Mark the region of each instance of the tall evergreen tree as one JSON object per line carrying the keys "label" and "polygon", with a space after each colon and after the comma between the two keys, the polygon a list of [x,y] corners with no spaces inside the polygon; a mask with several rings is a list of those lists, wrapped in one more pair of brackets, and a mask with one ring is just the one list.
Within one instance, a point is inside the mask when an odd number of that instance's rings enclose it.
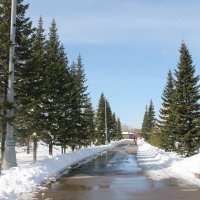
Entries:
{"label": "tall evergreen tree", "polygon": [[115,113],[113,113],[112,116],[112,125],[111,129],[110,140],[117,140],[118,138],[118,127],[116,126],[118,126]]}
{"label": "tall evergreen tree", "polygon": [[120,118],[117,118],[117,135],[116,136],[117,140],[123,139],[122,138],[122,131]]}
{"label": "tall evergreen tree", "polygon": [[79,139],[78,136],[79,134],[77,126],[79,126],[77,116],[78,116],[80,112],[79,111],[79,98],[77,98],[77,96],[79,97],[79,92],[76,81],[76,64],[73,62],[70,67],[70,74],[69,72],[71,83],[72,83],[71,86],[72,86],[71,90],[70,95],[72,98],[69,103],[70,103],[70,119],[71,121],[70,126],[68,132],[68,137],[67,144],[73,151],[79,143]]}
{"label": "tall evergreen tree", "polygon": [[149,109],[147,105],[146,107],[145,114],[144,115],[142,125],[142,134],[144,139],[148,141],[150,137],[150,131],[151,131],[149,127],[149,117],[148,119],[149,115]]}
{"label": "tall evergreen tree", "polygon": [[177,70],[175,70],[175,76],[176,78],[175,83],[174,102],[173,106],[174,116],[174,121],[176,125],[174,128],[175,130],[176,139],[180,145],[178,151],[182,154],[186,154],[186,156],[192,155],[199,147],[199,138],[200,132],[198,122],[200,116],[200,112],[199,98],[200,100],[199,91],[199,84],[198,86],[199,76],[195,76],[195,66],[193,65],[192,58],[187,47],[185,43],[183,42],[180,49],[180,60],[178,64]]}
{"label": "tall evergreen tree", "polygon": [[105,102],[106,100],[104,94],[102,93],[99,100],[98,107],[95,120],[96,128],[96,144],[105,144]]}
{"label": "tall evergreen tree", "polygon": [[[3,157],[5,143],[6,127],[6,123],[7,105],[8,107],[7,100],[7,93],[8,75],[9,53],[9,49],[12,42],[9,38],[10,27],[11,9],[11,0],[0,0],[0,57],[0,86],[1,112],[1,117],[2,121],[1,126],[2,138],[1,145],[2,159]],[[24,4],[22,0],[18,0],[17,3],[16,29],[16,52],[15,61],[16,77],[20,76],[20,69],[25,65],[27,60],[31,57],[31,36],[33,32],[32,23],[29,18],[26,17],[25,14],[29,6],[28,4]]]}
{"label": "tall evergreen tree", "polygon": [[15,123],[18,131],[18,137],[26,138],[28,139],[35,132],[40,132],[42,127],[41,118],[41,98],[45,90],[44,85],[44,73],[46,65],[46,53],[45,49],[46,45],[46,41],[44,33],[43,24],[42,18],[40,17],[38,25],[36,32],[33,37],[33,41],[31,49],[32,55],[24,66],[20,71],[20,77],[18,77],[18,81],[16,83],[16,91],[17,95],[16,99],[17,103],[17,110]]}
{"label": "tall evergreen tree", "polygon": [[[106,139],[105,130],[105,123],[107,126],[107,137],[109,143],[112,139],[117,139],[121,138],[121,123],[119,118],[117,122],[114,112],[113,114],[109,103],[105,98],[104,94],[102,93],[100,97],[97,111],[96,116],[95,125],[96,123],[96,132],[97,144],[105,144]],[[105,109],[106,107],[106,111]]]}
{"label": "tall evergreen tree", "polygon": [[66,102],[65,96],[66,98],[67,76],[66,78],[67,70],[67,63],[68,63],[66,55],[65,56],[63,45],[60,44],[59,38],[57,33],[57,29],[56,25],[55,20],[53,20],[50,28],[49,37],[47,41],[47,47],[46,66],[44,75],[45,77],[45,81],[44,86],[46,90],[42,97],[42,104],[43,122],[43,126],[45,129],[46,137],[46,141],[49,145],[51,147],[50,152],[51,154],[53,143],[56,143],[60,135],[63,134],[63,127],[60,125],[63,125],[63,118],[66,117],[63,111],[64,106]]}
{"label": "tall evergreen tree", "polygon": [[85,122],[86,129],[85,134],[84,144],[85,146],[88,145],[92,145],[90,144],[95,143],[95,113],[92,107],[92,105],[91,101],[89,101],[88,106],[85,110],[84,114]]}
{"label": "tall evergreen tree", "polygon": [[154,108],[153,102],[151,99],[149,107],[146,107],[146,109],[143,120],[142,127],[142,133],[144,138],[148,141],[149,141],[150,137],[151,134],[153,130],[156,125],[155,113]]}
{"label": "tall evergreen tree", "polygon": [[61,57],[65,58],[66,62],[66,66],[65,70],[64,67],[62,70],[64,75],[59,82],[62,84],[60,87],[63,91],[60,91],[59,98],[58,123],[58,127],[56,135],[53,138],[51,134],[47,134],[49,135],[47,138],[49,137],[49,143],[51,139],[55,144],[62,146],[62,153],[65,153],[67,146],[71,147],[73,151],[75,147],[78,143],[74,128],[75,128],[76,120],[75,115],[76,117],[76,112],[75,112],[77,104],[76,99],[77,90],[74,78],[75,74],[72,73],[70,68],[68,67],[68,63],[66,55],[65,55],[63,46],[61,46],[62,52]]}
{"label": "tall evergreen tree", "polygon": [[165,149],[166,150],[173,150],[174,148],[174,142],[175,140],[173,132],[174,127],[173,112],[174,94],[174,82],[171,70],[169,70],[168,74],[167,83],[163,92],[162,99],[163,100],[162,107],[160,110],[160,117],[159,126],[161,130],[160,140],[161,142],[161,147]]}
{"label": "tall evergreen tree", "polygon": [[73,98],[72,105],[72,121],[71,125],[72,127],[71,131],[72,131],[70,135],[71,141],[69,144],[72,148],[73,151],[75,147],[80,147],[84,145],[85,146],[87,142],[86,143],[87,139],[85,138],[89,137],[85,134],[87,133],[88,121],[87,123],[88,118],[86,110],[90,107],[90,102],[89,93],[87,92],[86,79],[85,73],[83,65],[81,56],[79,54],[77,61],[77,63],[72,63],[70,70],[70,73],[74,87],[73,94],[72,93]]}
{"label": "tall evergreen tree", "polygon": [[153,101],[151,99],[148,111],[147,120],[147,128],[149,131],[150,133],[152,130],[156,124],[155,114]]}
{"label": "tall evergreen tree", "polygon": [[106,113],[106,117],[107,121],[106,119],[107,127],[107,137],[109,143],[111,140],[114,136],[114,130],[115,122],[113,118],[113,114],[109,103],[107,99],[106,102],[106,111],[105,115]]}
{"label": "tall evergreen tree", "polygon": [[144,115],[142,125],[142,134],[144,135],[148,133],[147,125],[148,115],[148,107],[146,106],[145,114]]}
{"label": "tall evergreen tree", "polygon": [[86,77],[83,64],[82,61],[81,55],[79,55],[77,60],[76,69],[76,83],[78,91],[77,96],[78,107],[77,111],[77,118],[79,126],[77,126],[79,135],[78,137],[79,142],[79,146],[85,145],[85,138],[87,138],[86,130],[88,122],[87,121],[88,118],[87,117],[85,111],[89,106],[90,102],[89,94],[87,90],[88,88],[86,85]]}

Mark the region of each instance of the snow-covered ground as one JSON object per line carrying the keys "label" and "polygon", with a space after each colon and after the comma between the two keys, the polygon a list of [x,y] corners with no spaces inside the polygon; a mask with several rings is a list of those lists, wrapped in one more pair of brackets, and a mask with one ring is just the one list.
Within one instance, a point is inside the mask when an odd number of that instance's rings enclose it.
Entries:
{"label": "snow-covered ground", "polygon": [[91,157],[96,155],[108,149],[112,148],[123,141],[119,141],[117,142],[112,142],[111,144],[81,149],[82,150],[77,150],[73,152],[68,151],[66,154],[60,155],[61,149],[57,147],[54,148],[54,156],[49,158],[48,153],[48,148],[44,143],[40,143],[38,150],[38,162],[34,164],[32,162],[32,155],[27,155],[26,150],[22,147],[17,147],[16,149],[17,153],[17,157],[18,167],[12,168],[8,170],[4,170],[0,175],[0,200],[12,200],[27,199],[26,194],[33,192],[40,187],[40,185],[48,180],[54,179],[56,177],[62,172],[71,166]]}
{"label": "snow-covered ground", "polygon": [[[72,152],[68,149],[66,154],[60,155],[62,150],[58,147],[54,147],[54,156],[48,156],[48,147],[44,143],[40,143],[38,150],[38,162],[33,165],[32,158],[32,153],[29,155],[26,154],[26,149],[23,147],[16,147],[18,167],[3,171],[0,176],[0,200],[13,200],[28,199],[28,196],[25,194],[32,193],[35,191],[44,183],[49,180],[55,179],[62,172],[71,166],[91,157],[95,156],[104,151],[113,147],[122,142],[123,141],[118,142],[114,142],[108,145],[106,145],[88,148],[83,149]],[[145,170],[146,170],[150,177],[157,180],[174,177],[176,178],[183,179],[188,182],[193,184],[200,185],[200,180],[194,176],[200,176],[200,154],[187,158],[181,158],[176,153],[166,152],[156,147],[150,145],[142,140],[138,140],[138,151],[137,156],[139,165]]]}
{"label": "snow-covered ground", "polygon": [[175,153],[170,152],[166,152],[145,142],[143,141],[145,140],[139,140],[138,143],[138,151],[137,156],[139,165],[144,169],[146,170],[148,174],[152,179],[159,180],[166,178],[170,178],[173,177],[185,180],[186,182],[200,186],[200,154],[195,155],[191,157],[186,158],[182,158]]}
{"label": "snow-covered ground", "polygon": [[[49,156],[48,149],[48,145],[41,141],[38,143],[37,152],[37,162],[54,157],[54,156],[61,155],[61,147],[59,146],[53,146],[53,156]],[[25,146],[17,146],[16,149],[16,151],[17,165],[20,166],[31,164],[33,164],[33,158],[32,147],[30,150],[30,154],[28,154],[26,153],[27,149]],[[67,149],[66,152],[71,152],[71,149]]]}

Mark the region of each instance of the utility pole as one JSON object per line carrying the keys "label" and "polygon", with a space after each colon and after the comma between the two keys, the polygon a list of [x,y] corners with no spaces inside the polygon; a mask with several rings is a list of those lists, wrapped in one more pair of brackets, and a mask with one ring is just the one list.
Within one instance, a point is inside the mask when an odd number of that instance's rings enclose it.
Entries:
{"label": "utility pole", "polygon": [[11,11],[11,18],[10,35],[10,39],[12,43],[12,44],[9,51],[9,64],[8,83],[8,91],[7,95],[9,106],[8,110],[7,111],[7,119],[8,117],[7,126],[6,141],[5,152],[3,162],[3,169],[9,169],[9,168],[17,166],[16,161],[15,142],[14,135],[13,124],[12,120],[14,116],[14,111],[13,107],[14,99],[14,62],[15,48],[15,44],[16,24],[16,10],[17,0],[12,0]]}
{"label": "utility pole", "polygon": [[105,144],[107,145],[108,144],[108,140],[107,127],[107,104],[106,106],[107,102],[105,98]]}

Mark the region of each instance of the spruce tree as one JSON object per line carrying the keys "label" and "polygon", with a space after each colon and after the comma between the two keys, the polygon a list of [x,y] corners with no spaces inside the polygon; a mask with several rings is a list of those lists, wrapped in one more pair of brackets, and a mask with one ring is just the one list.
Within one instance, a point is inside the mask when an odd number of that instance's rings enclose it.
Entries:
{"label": "spruce tree", "polygon": [[122,131],[120,118],[117,118],[117,132],[116,139],[118,140],[122,139]]}
{"label": "spruce tree", "polygon": [[96,144],[100,145],[101,144],[105,144],[105,100],[106,102],[104,94],[102,93],[99,100],[98,107],[95,120],[96,128]]}
{"label": "spruce tree", "polygon": [[64,75],[62,79],[59,81],[61,85],[60,87],[62,90],[59,95],[59,108],[58,127],[56,135],[54,138],[54,143],[61,146],[62,148],[62,153],[65,153],[67,146],[71,147],[73,149],[76,138],[76,135],[74,135],[74,121],[75,117],[74,106],[76,106],[75,102],[76,100],[75,96],[76,97],[75,93],[76,93],[75,87],[74,78],[73,79],[70,72],[70,68],[68,67],[68,63],[66,55],[64,52],[64,48],[61,46],[63,50],[62,54],[66,61],[66,68],[62,70]]}
{"label": "spruce tree", "polygon": [[106,111],[105,115],[106,113],[107,123],[107,138],[109,143],[114,136],[114,129],[115,123],[113,119],[113,114],[109,103],[107,99],[106,102]]}
{"label": "spruce tree", "polygon": [[43,126],[45,130],[46,141],[49,145],[50,149],[50,153],[52,153],[52,145],[58,142],[58,137],[63,134],[63,127],[60,125],[63,125],[63,118],[66,118],[65,113],[63,113],[63,109],[66,102],[66,95],[67,79],[66,75],[67,65],[68,61],[64,51],[63,45],[61,45],[59,39],[56,25],[55,20],[53,20],[50,28],[49,37],[47,41],[47,47],[46,66],[44,75],[45,77],[45,81],[44,86],[46,90],[45,91],[42,97],[42,104],[43,122]]}
{"label": "spruce tree", "polygon": [[173,132],[174,127],[173,112],[174,94],[174,82],[171,70],[169,70],[168,75],[167,82],[165,88],[163,92],[162,99],[163,100],[162,107],[160,110],[160,117],[159,126],[161,130],[160,140],[161,142],[161,147],[165,149],[166,150],[173,150],[174,148],[174,142],[175,138]]}
{"label": "spruce tree", "polygon": [[45,49],[46,45],[46,41],[44,33],[43,24],[42,18],[40,17],[36,31],[33,37],[33,41],[31,49],[32,53],[31,57],[26,63],[20,71],[20,75],[16,84],[16,91],[17,95],[16,99],[17,103],[17,109],[16,118],[15,122],[18,133],[18,138],[24,138],[29,140],[29,137],[35,132],[37,133],[42,131],[41,114],[41,110],[42,96],[45,90],[44,85],[44,73],[46,65],[46,53]]}
{"label": "spruce tree", "polygon": [[90,145],[94,143],[95,143],[95,113],[92,107],[92,104],[90,100],[88,103],[88,107],[85,109],[84,114],[86,130],[85,133],[84,146]]}
{"label": "spruce tree", "polygon": [[88,119],[85,112],[86,109],[89,108],[90,101],[89,94],[87,90],[88,88],[86,85],[86,77],[84,67],[82,61],[82,60],[80,53],[77,59],[76,70],[76,83],[78,91],[77,96],[78,105],[77,112],[78,115],[76,116],[78,121],[79,126],[77,126],[78,130],[78,136],[79,146],[85,145],[85,141],[87,137],[88,137],[86,132],[88,121],[87,121]]}
{"label": "spruce tree", "polygon": [[144,114],[142,126],[142,134],[145,139],[148,140],[149,131],[147,126],[148,122],[148,107],[146,106],[145,114]]}
{"label": "spruce tree", "polygon": [[148,141],[149,141],[150,137],[150,136],[156,125],[155,113],[154,108],[153,102],[151,99],[149,107],[146,107],[146,110],[144,116],[142,127],[142,133],[144,138]]}
{"label": "spruce tree", "polygon": [[[0,88],[1,110],[1,130],[2,134],[1,147],[2,159],[3,157],[5,143],[6,129],[6,120],[7,120],[6,116],[7,112],[6,112],[8,104],[7,103],[7,93],[8,75],[9,53],[9,49],[12,42],[9,38],[10,32],[11,4],[11,0],[0,0],[0,57]],[[32,23],[29,18],[26,17],[25,14],[29,6],[28,4],[24,4],[22,0],[17,0],[16,27],[16,53],[15,57],[16,81],[19,75],[20,77],[20,69],[25,65],[27,60],[31,57],[31,36],[33,32]]]}
{"label": "spruce tree", "polygon": [[150,133],[156,124],[155,114],[153,102],[151,99],[148,111],[147,120],[147,128]]}
{"label": "spruce tree", "polygon": [[[74,84],[72,80],[71,81],[70,70],[68,66],[68,60],[66,54],[65,54],[63,45],[61,45],[60,50],[60,55],[63,60],[63,67],[61,67],[60,72],[60,78],[59,85],[60,83],[59,100],[58,102],[59,106],[59,110],[58,127],[59,127],[57,135],[57,144],[61,145],[64,150],[65,150],[69,140],[68,139],[69,133],[70,135],[72,120],[72,110],[71,103],[74,99],[73,98],[72,92],[74,88]],[[62,77],[61,75],[62,73]]]}
{"label": "spruce tree", "polygon": [[175,127],[175,131],[176,141],[179,142],[179,147],[178,152],[187,156],[191,156],[199,147],[199,132],[200,132],[199,128],[198,121],[200,115],[200,111],[199,98],[200,100],[199,91],[199,84],[198,86],[199,76],[195,76],[195,67],[193,64],[192,58],[187,47],[185,43],[183,42],[180,49],[180,60],[178,64],[177,70],[175,70],[175,78],[176,76],[175,84],[174,99],[173,110]]}
{"label": "spruce tree", "polygon": [[86,81],[86,77],[83,65],[81,56],[79,55],[76,63],[73,62],[70,68],[70,74],[73,86],[73,90],[72,95],[73,101],[71,101],[72,114],[71,117],[72,117],[71,128],[69,143],[68,145],[71,146],[72,150],[73,150],[78,147],[85,146],[88,142],[87,138],[89,137],[87,134],[88,123],[90,123],[86,120],[90,120],[87,115],[86,109],[90,108],[90,101],[89,94],[87,91]]}
{"label": "spruce tree", "polygon": [[112,129],[110,137],[110,140],[117,140],[118,138],[118,127],[116,126],[118,126],[115,113],[113,113],[112,116]]}
{"label": "spruce tree", "polygon": [[68,130],[68,136],[67,145],[73,150],[76,148],[79,143],[78,138],[79,133],[78,130],[80,128],[76,127],[80,125],[78,124],[78,120],[77,116],[79,115],[79,90],[77,86],[76,79],[76,64],[73,62],[70,67],[69,76],[70,74],[70,80],[72,84],[70,85],[72,86],[71,90],[70,95],[72,98],[69,102],[70,106],[70,117],[69,115],[70,121],[71,121],[70,126]]}

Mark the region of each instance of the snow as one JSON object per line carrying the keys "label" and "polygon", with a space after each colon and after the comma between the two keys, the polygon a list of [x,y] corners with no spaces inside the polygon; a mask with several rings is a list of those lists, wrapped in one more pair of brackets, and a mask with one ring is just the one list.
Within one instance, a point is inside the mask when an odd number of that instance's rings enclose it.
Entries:
{"label": "snow", "polygon": [[[48,151],[48,146],[43,142],[39,142],[37,149],[37,161],[39,161],[43,160],[48,159],[61,154],[61,147],[59,146],[53,146],[53,156],[49,156]],[[18,166],[28,165],[29,164],[33,164],[33,157],[32,150],[31,148],[31,153],[29,154],[26,153],[27,149],[25,146],[19,147],[21,146],[17,146],[16,150],[16,154]],[[67,148],[66,153],[71,152],[71,150]]]}
{"label": "snow", "polygon": [[54,150],[54,157],[49,158],[47,146],[45,144],[41,143],[38,148],[38,162],[34,164],[32,162],[32,155],[27,155],[25,147],[17,147],[16,149],[17,153],[17,157],[18,167],[15,167],[8,170],[2,170],[0,177],[0,200],[14,200],[27,199],[25,194],[32,193],[37,189],[44,183],[49,180],[54,179],[60,175],[63,171],[67,170],[71,166],[91,157],[96,155],[104,151],[112,148],[123,141],[119,141],[117,142],[112,142],[108,145],[96,146],[82,149],[71,152],[69,149],[66,154],[60,155],[61,149],[57,147]]}
{"label": "snow", "polygon": [[[68,148],[66,154],[61,155],[61,148],[56,146],[55,146],[53,151],[54,155],[52,156],[48,156],[48,147],[42,142],[38,147],[38,161],[34,164],[32,161],[33,154],[27,155],[24,147],[16,147],[18,167],[12,168],[8,170],[3,170],[0,176],[0,200],[15,200],[28,199],[27,193],[32,193],[32,194],[46,182],[50,180],[53,180],[63,172],[69,169],[73,165],[95,156],[104,151],[112,148],[123,141],[115,142],[108,145],[96,146],[79,150],[73,152]],[[198,154],[188,158],[182,158],[175,153],[171,152],[166,152],[145,142],[142,138],[141,140],[138,140],[138,150],[137,155],[138,163],[147,173],[152,179],[159,180],[167,178],[176,178],[184,180],[187,182],[200,186],[200,179],[199,179],[195,177],[200,176],[200,154]]]}
{"label": "snow", "polygon": [[126,131],[122,132],[122,135],[130,134],[134,134],[131,132]]}
{"label": "snow", "polygon": [[[200,154],[195,155],[191,157],[186,158],[182,158],[178,155],[176,153],[170,152],[166,152],[163,150],[153,146],[147,143],[142,139],[138,141],[138,151],[137,155],[138,163],[147,173],[151,178],[155,180],[159,180],[167,178],[176,178],[181,179],[188,183],[193,184],[200,186]],[[196,177],[199,176],[199,178]]]}

